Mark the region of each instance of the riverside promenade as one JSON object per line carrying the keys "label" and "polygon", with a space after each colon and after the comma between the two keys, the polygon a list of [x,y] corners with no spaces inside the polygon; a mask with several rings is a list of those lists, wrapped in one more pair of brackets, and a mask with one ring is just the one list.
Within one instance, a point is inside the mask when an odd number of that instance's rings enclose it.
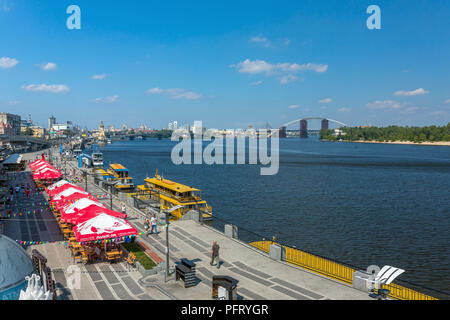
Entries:
{"label": "riverside promenade", "polygon": [[[250,300],[374,300],[365,293],[342,283],[308,271],[284,262],[273,260],[265,253],[239,240],[228,237],[223,233],[207,225],[198,223],[192,220],[181,220],[170,223],[169,229],[170,257],[169,270],[173,271],[175,263],[184,257],[196,263],[197,286],[185,289],[181,281],[175,282],[173,274],[166,283],[162,274],[146,277],[143,282],[156,284],[178,299],[199,300],[211,299],[212,275],[223,275],[230,276],[238,280],[238,299]],[[142,242],[161,258],[165,261],[166,235],[166,229],[162,226],[158,226],[158,234],[146,236],[142,235],[138,236],[137,240]],[[146,215],[134,207],[127,206],[128,220],[141,234],[144,230],[142,217]],[[221,265],[220,269],[210,265],[211,258],[210,254],[212,243],[215,239],[220,246],[220,255]],[[94,195],[105,195],[106,191],[94,184],[92,178],[88,176],[88,192]],[[124,202],[117,197],[113,195],[113,209],[119,212]],[[75,161],[67,162],[67,171],[79,170]],[[99,201],[110,207],[110,200],[109,196]],[[79,185],[85,188],[85,182],[81,181]],[[77,176],[82,176],[80,171]]]}
{"label": "riverside promenade", "polygon": [[[273,260],[265,253],[239,240],[230,238],[212,227],[189,220],[170,222],[169,232],[171,276],[165,280],[164,271],[144,278],[137,270],[128,266],[125,262],[112,264],[106,263],[82,264],[74,262],[69,250],[65,246],[58,225],[51,212],[43,204],[45,194],[33,192],[28,200],[23,195],[11,206],[12,212],[34,212],[31,214],[6,220],[5,234],[14,240],[23,241],[43,241],[49,243],[25,246],[29,254],[35,248],[49,260],[47,264],[52,270],[57,289],[58,299],[91,300],[211,300],[212,275],[227,275],[239,280],[237,292],[239,300],[373,300],[366,293],[356,290],[349,286],[283,262]],[[197,285],[186,289],[181,281],[175,281],[173,272],[175,263],[182,258],[186,258],[196,263]],[[158,234],[147,237],[142,234],[135,239],[142,242],[156,255],[165,261],[166,236],[164,227],[158,225]],[[144,231],[141,213],[136,208],[127,206],[128,220],[140,233]],[[12,185],[23,183],[32,183],[31,174],[28,167],[25,172],[11,173],[8,183]],[[215,239],[220,246],[221,269],[210,265],[210,249]],[[89,177],[86,190],[93,195],[105,195],[106,191],[96,186]],[[69,283],[74,274],[70,268],[74,265],[78,268],[76,273],[80,278],[80,286],[74,288]],[[81,176],[76,161],[66,161],[66,171],[71,173],[75,170],[77,177]],[[113,196],[113,209],[119,212],[123,203],[119,198]],[[37,154],[24,154],[25,159],[34,160]],[[109,207],[110,201],[109,197],[98,200]],[[80,180],[79,185],[85,188],[85,182]],[[57,151],[53,150],[53,156],[57,157]]]}

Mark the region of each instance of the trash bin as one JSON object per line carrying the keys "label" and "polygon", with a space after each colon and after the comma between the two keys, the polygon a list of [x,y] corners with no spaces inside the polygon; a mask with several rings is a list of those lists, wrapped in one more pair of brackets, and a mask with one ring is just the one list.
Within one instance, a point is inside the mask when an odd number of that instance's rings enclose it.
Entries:
{"label": "trash bin", "polygon": [[237,285],[239,281],[231,277],[227,276],[213,276],[212,283],[212,298],[219,300],[237,300]]}

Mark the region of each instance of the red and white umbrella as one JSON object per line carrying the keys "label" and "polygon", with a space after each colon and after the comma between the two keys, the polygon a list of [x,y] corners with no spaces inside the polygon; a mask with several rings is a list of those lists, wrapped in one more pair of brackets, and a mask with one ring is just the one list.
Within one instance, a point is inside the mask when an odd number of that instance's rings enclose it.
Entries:
{"label": "red and white umbrella", "polygon": [[59,171],[47,171],[45,172],[40,172],[36,174],[33,174],[33,179],[36,180],[54,180],[59,179],[63,176],[62,175]]}
{"label": "red and white umbrella", "polygon": [[33,174],[39,174],[44,173],[48,171],[55,172],[60,172],[60,171],[53,167],[47,166],[46,167],[40,168],[34,171]]}
{"label": "red and white umbrella", "polygon": [[79,193],[89,195],[87,192],[78,188],[72,187],[57,193],[52,196],[52,201],[58,201],[62,199],[62,198],[66,198],[76,193]]}
{"label": "red and white umbrella", "polygon": [[83,242],[99,240],[116,238],[128,236],[137,236],[137,230],[129,224],[126,220],[114,217],[104,213],[98,215],[75,226],[74,226],[73,230],[76,238],[78,242]]}
{"label": "red and white umbrella", "polygon": [[49,191],[50,190],[47,190],[47,194],[51,197],[52,197],[68,189],[73,188],[78,190],[85,191],[82,187],[69,183],[68,183],[60,186]]}
{"label": "red and white umbrella", "polygon": [[44,163],[37,166],[33,167],[32,166],[32,171],[39,171],[45,168],[49,168],[53,167],[51,165],[47,163]]}
{"label": "red and white umbrella", "polygon": [[38,160],[36,161],[35,161],[29,164],[30,168],[33,168],[43,164],[50,164],[47,162],[42,160]]}
{"label": "red and white umbrella", "polygon": [[61,180],[47,187],[47,192],[55,190],[57,188],[66,184],[71,184],[67,181],[65,180]]}
{"label": "red and white umbrella", "polygon": [[66,212],[61,213],[61,221],[66,222],[73,224],[79,224],[87,220],[89,220],[97,216],[102,214],[106,214],[116,218],[124,219],[124,214],[105,208],[103,208],[93,205],[81,210],[76,209],[73,213],[69,214]]}

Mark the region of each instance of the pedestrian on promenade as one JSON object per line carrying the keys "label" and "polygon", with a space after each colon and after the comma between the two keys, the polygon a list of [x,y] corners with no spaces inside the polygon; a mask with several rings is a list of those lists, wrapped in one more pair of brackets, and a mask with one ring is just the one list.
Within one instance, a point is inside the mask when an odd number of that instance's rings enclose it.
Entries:
{"label": "pedestrian on promenade", "polygon": [[123,214],[126,214],[126,208],[125,204],[122,204],[121,210]]}
{"label": "pedestrian on promenade", "polygon": [[144,224],[145,233],[148,238],[149,232],[150,224],[148,219],[145,219]]}
{"label": "pedestrian on promenade", "polygon": [[20,188],[19,185],[16,185],[15,189],[16,195],[16,197],[18,197],[20,192]]}
{"label": "pedestrian on promenade", "polygon": [[[217,269],[221,268],[220,267],[219,258],[219,251],[220,247],[214,239],[213,244],[211,251],[212,259],[210,263],[211,266],[217,265]],[[213,264],[214,260],[216,264]]]}
{"label": "pedestrian on promenade", "polygon": [[153,215],[151,219],[151,232],[150,232],[152,235],[153,231],[153,229],[156,235],[157,233],[157,220],[155,215]]}
{"label": "pedestrian on promenade", "polygon": [[30,193],[30,191],[27,187],[26,192],[27,199],[29,199]]}

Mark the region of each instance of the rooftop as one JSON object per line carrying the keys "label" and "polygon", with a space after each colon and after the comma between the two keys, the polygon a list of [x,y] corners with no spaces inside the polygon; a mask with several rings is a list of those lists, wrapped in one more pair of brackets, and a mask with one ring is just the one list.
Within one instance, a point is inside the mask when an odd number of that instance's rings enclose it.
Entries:
{"label": "rooftop", "polygon": [[198,189],[194,188],[178,183],[174,182],[170,180],[153,178],[148,178],[144,180],[149,183],[157,185],[161,187],[181,193],[183,193],[193,191],[201,191]]}

